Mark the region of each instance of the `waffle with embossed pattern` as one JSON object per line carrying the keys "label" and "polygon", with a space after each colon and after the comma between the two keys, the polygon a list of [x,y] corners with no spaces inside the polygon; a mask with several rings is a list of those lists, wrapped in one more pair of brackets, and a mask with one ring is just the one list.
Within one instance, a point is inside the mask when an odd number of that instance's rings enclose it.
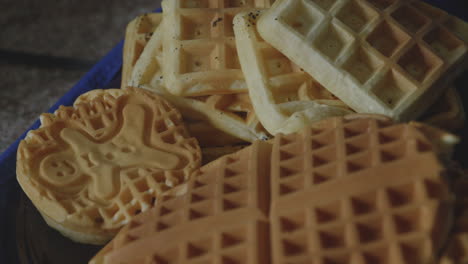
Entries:
{"label": "waffle with embossed pattern", "polygon": [[240,12],[254,8],[262,8],[269,7],[272,0],[167,0],[162,2],[165,23],[164,38],[164,78],[169,92],[176,95],[191,96],[219,94],[238,92],[246,92],[247,89],[238,59],[232,22],[235,15]]}
{"label": "waffle with embossed pattern", "polygon": [[17,157],[17,178],[22,188],[43,216],[48,224],[73,240],[84,243],[103,244],[114,236],[120,228],[129,222],[132,217],[152,207],[156,199],[165,192],[189,180],[194,170],[198,169],[201,159],[201,153],[196,139],[190,137],[183,123],[180,113],[172,106],[160,97],[142,89],[133,88],[126,90],[117,89],[104,91],[89,101],[83,101],[72,107],[61,107],[53,114],[42,114],[41,119],[41,127],[28,133],[27,137],[19,145]]}
{"label": "waffle with embossed pattern", "polygon": [[268,143],[259,141],[251,146],[235,154],[226,156],[202,168],[194,180],[188,183],[186,193],[178,197],[168,197],[160,200],[153,209],[137,217],[119,233],[119,235],[91,260],[91,264],[120,263],[254,263],[268,263],[269,255],[267,215],[268,215],[268,169],[271,147]]}
{"label": "waffle with embossed pattern", "polygon": [[[162,96],[176,106],[181,112],[184,117],[189,123],[194,122],[201,125],[205,124],[227,134],[243,140],[249,142],[260,139],[268,139],[268,134],[260,123],[254,111],[249,97],[247,93],[239,93],[219,95],[211,95],[195,97],[183,97],[170,94],[165,87],[165,76],[163,79],[162,66],[163,64],[162,59],[163,45],[162,41],[163,27],[158,27],[135,65],[129,85],[150,90]],[[197,134],[195,130],[192,131],[194,136],[198,138],[203,135]],[[214,146],[211,144],[207,144],[206,147]],[[229,145],[229,142],[225,142],[225,146]],[[191,128],[190,123],[187,127]]]}
{"label": "waffle with embossed pattern", "polygon": [[468,33],[468,24],[440,10],[418,0],[360,0],[279,0],[259,19],[257,26],[261,36],[307,72],[327,89],[357,112],[383,114],[399,120],[408,120],[418,118],[442,93],[466,64]]}
{"label": "waffle with embossed pattern", "polygon": [[122,75],[121,86],[126,87],[132,73],[133,67],[143,51],[146,44],[148,42],[156,28],[158,27],[162,20],[162,14],[151,13],[149,14],[145,14],[137,17],[128,24],[126,30],[124,43],[123,56]]}
{"label": "waffle with embossed pattern", "polygon": [[[394,124],[385,118],[357,118],[347,116],[343,118],[333,118],[318,122],[298,133],[284,136],[279,134],[274,140],[272,154],[271,179],[272,183],[270,215],[273,263],[329,263],[344,264],[417,263],[434,263],[447,237],[451,222],[452,197],[444,176],[444,168],[438,160],[436,147],[417,126],[409,124]],[[451,135],[441,137],[451,142]]]}
{"label": "waffle with embossed pattern", "polygon": [[256,113],[263,126],[272,134],[283,133],[287,134],[296,132],[314,122],[333,116],[345,115],[351,113],[347,106],[325,89],[311,77],[281,53],[263,40],[256,29],[257,18],[263,14],[261,10],[239,13],[234,20],[234,28],[240,63],[248,86],[250,96]]}

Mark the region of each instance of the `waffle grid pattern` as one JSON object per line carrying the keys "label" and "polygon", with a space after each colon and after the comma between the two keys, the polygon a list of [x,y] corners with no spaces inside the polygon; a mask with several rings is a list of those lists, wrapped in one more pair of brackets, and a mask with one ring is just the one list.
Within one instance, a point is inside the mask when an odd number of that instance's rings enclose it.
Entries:
{"label": "waffle grid pattern", "polygon": [[[201,120],[201,122],[209,122],[219,129],[229,134],[250,142],[259,139],[265,139],[268,137],[264,129],[260,123],[253,109],[249,96],[245,93],[218,95],[213,95],[186,97],[180,97],[169,94],[164,86],[162,69],[161,65],[164,65],[162,58],[162,51],[163,47],[162,38],[162,27],[159,27],[145,49],[145,56],[138,60],[130,82],[134,86],[150,90],[159,94],[172,103],[180,109],[185,119],[194,120]],[[234,132],[232,126],[235,125]]]}
{"label": "waffle grid pattern", "polygon": [[[285,124],[292,116],[309,113],[316,119],[319,114],[311,112],[313,108],[317,107],[317,112],[329,111],[330,116],[334,110],[335,115],[350,113],[345,105],[324,88],[302,69],[277,50],[263,40],[256,29],[256,22],[263,12],[259,11],[242,12],[235,19],[236,42],[239,48],[239,57],[249,89],[249,93],[257,113],[262,123],[272,134],[276,134],[280,129],[282,133],[295,132],[301,128],[300,126],[285,132]],[[334,106],[343,107],[331,109],[324,106]],[[326,118],[328,114],[322,113],[321,117]],[[313,120],[302,122],[306,125]],[[316,106],[321,103],[323,107]]]}
{"label": "waffle grid pattern", "polygon": [[[347,116],[328,119],[317,123],[297,134],[279,135],[272,141],[254,143],[253,148],[266,147],[271,156],[262,157],[270,162],[271,185],[268,178],[253,172],[254,165],[265,168],[264,164],[256,160],[267,152],[255,150],[250,147],[202,167],[200,175],[190,182],[185,196],[162,199],[154,209],[135,218],[98,257],[108,256],[108,261],[119,260],[126,254],[132,256],[130,247],[136,248],[146,243],[157,243],[178,234],[190,232],[190,236],[184,237],[165,247],[155,246],[147,250],[153,253],[144,255],[146,263],[220,263],[301,263],[328,264],[433,263],[447,235],[451,197],[433,146],[415,125],[393,124],[388,118]],[[238,241],[255,242],[262,246],[262,241],[271,241],[271,252],[261,252],[255,257],[271,258],[271,262],[265,259],[255,262],[243,252],[232,249],[238,258],[224,258],[223,250],[219,251],[219,246],[225,234],[229,236],[239,235]],[[256,217],[246,218],[247,209],[255,209],[268,217],[269,223]],[[200,231],[202,223],[209,223],[215,229],[231,231]],[[385,176],[366,172],[379,165],[380,172],[390,170]],[[272,195],[262,199],[257,195],[270,190]],[[235,175],[256,176],[255,182]],[[232,203],[238,204],[230,215],[225,209],[232,207]],[[415,171],[410,171],[408,163],[419,168]],[[213,219],[218,219],[222,225],[216,225]],[[249,251],[248,256],[253,256],[255,251]],[[406,173],[400,173],[402,166]]]}
{"label": "waffle grid pattern", "polygon": [[240,92],[245,92],[246,88],[237,53],[232,23],[235,15],[240,12],[255,8],[270,7],[270,0],[235,0],[231,1],[223,0],[172,0],[163,2],[164,15],[168,20],[164,46],[168,47],[164,72],[169,92],[179,95],[192,96]]}
{"label": "waffle grid pattern", "polygon": [[[264,256],[257,256],[257,249],[262,246],[255,246],[268,235],[268,226],[264,221],[266,217],[264,199],[260,198],[267,187],[257,181],[263,181],[256,173],[256,166],[260,153],[256,153],[258,145],[256,142],[253,147],[222,158],[216,162],[219,166],[212,166],[202,170],[194,180],[189,182],[187,193],[180,197],[165,196],[160,199],[153,210],[134,218],[119,235],[103,252],[117,251],[138,240],[154,236],[170,236],[176,227],[186,230],[192,230],[192,235],[171,243],[174,245],[159,249],[149,249],[153,252],[146,255],[145,263],[189,263],[242,263],[256,263]],[[212,229],[207,229],[207,222],[225,221],[232,218],[237,218],[227,227]],[[254,215],[246,215],[245,211],[259,211],[264,218]],[[142,260],[132,260],[132,263],[143,263]],[[110,257],[119,259],[118,255]]]}
{"label": "waffle grid pattern", "polygon": [[[364,105],[379,106],[380,112],[397,118],[420,96],[430,90],[434,92],[441,91],[443,87],[432,89],[442,74],[449,72],[452,66],[463,61],[467,54],[466,34],[467,24],[439,10],[418,1],[399,1],[367,0],[369,1],[343,0],[326,1],[318,0],[301,0],[297,1],[282,1],[265,19],[265,24],[260,20],[260,34],[270,42],[274,36],[265,35],[262,27],[280,27],[292,37],[299,40],[304,48],[323,59],[335,76],[341,76],[346,79],[346,84],[352,86],[352,90],[359,94],[360,100],[350,101],[344,96],[342,91],[336,87],[311,66],[300,65],[321,83],[357,111],[368,111]],[[284,52],[298,61],[305,61],[287,47],[281,47]],[[274,39],[275,46],[279,45],[278,39]]]}
{"label": "waffle grid pattern", "polygon": [[[187,181],[191,172],[199,165],[201,158],[201,153],[196,141],[189,137],[177,110],[157,97],[141,90],[129,89],[120,93],[116,93],[119,97],[115,98],[108,93],[99,94],[90,101],[83,99],[81,103],[74,107],[62,107],[53,114],[43,115],[41,119],[43,122],[41,128],[31,133],[19,149],[21,159],[30,160],[42,153],[52,153],[60,150],[61,139],[58,134],[63,127],[72,127],[90,136],[98,143],[105,143],[115,136],[122,121],[117,112],[122,106],[123,100],[142,100],[152,105],[154,117],[151,123],[150,144],[160,146],[173,146],[173,151],[182,159],[178,169],[165,171],[143,166],[121,170],[122,183],[118,193],[109,204],[103,206],[94,201],[87,188],[72,185],[59,188],[54,188],[44,191],[47,199],[63,208],[66,212],[68,219],[78,219],[90,226],[114,230],[127,223],[133,217],[153,206],[157,198],[164,192]],[[44,180],[40,178],[31,178],[32,187],[43,190]],[[25,160],[20,168],[24,175],[28,175],[29,166]],[[86,156],[89,162],[93,162],[91,156]],[[129,99],[133,96],[140,99]],[[123,152],[133,150],[122,149]]]}
{"label": "waffle grid pattern", "polygon": [[[433,252],[437,252],[443,244],[432,231],[439,228],[439,216],[443,214],[449,200],[449,192],[436,167],[430,174],[418,175],[410,172],[406,175],[392,168],[409,166],[399,162],[417,159],[425,159],[433,150],[431,145],[415,128],[408,125],[394,125],[387,120],[366,119],[349,121],[342,118],[333,118],[313,126],[302,133],[276,137],[273,149],[272,160],[272,203],[271,228],[275,263],[347,263],[366,264],[389,263],[430,263],[435,259]],[[339,190],[335,184],[353,185],[347,178],[351,178],[355,181],[367,182],[338,192],[332,197],[325,196],[325,190]],[[378,178],[383,176],[368,172],[376,168],[380,171],[395,171],[378,181],[369,179],[369,175]],[[296,201],[311,201],[305,204]]]}

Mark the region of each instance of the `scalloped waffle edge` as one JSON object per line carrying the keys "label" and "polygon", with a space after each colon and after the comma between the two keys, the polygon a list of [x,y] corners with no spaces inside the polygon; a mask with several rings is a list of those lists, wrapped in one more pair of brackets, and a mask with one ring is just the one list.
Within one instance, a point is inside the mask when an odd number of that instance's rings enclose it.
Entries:
{"label": "scalloped waffle edge", "polygon": [[50,225],[77,242],[95,244],[102,244],[118,232],[119,228],[129,222],[132,217],[150,208],[158,197],[171,188],[189,180],[191,173],[200,166],[201,156],[200,149],[196,140],[188,135],[180,114],[175,108],[161,98],[144,90],[135,88],[126,90],[108,90],[90,102],[78,104],[74,107],[61,107],[53,114],[42,114],[41,119],[42,124],[39,129],[31,131],[19,145],[17,157],[17,179],[22,188]]}

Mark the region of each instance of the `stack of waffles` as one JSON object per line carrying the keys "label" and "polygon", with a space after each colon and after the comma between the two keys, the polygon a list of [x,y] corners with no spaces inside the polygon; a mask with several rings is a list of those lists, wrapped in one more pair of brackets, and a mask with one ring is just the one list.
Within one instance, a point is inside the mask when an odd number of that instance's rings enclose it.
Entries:
{"label": "stack of waffles", "polygon": [[422,125],[395,124],[386,118],[374,116],[347,116],[324,120],[293,134],[277,136],[274,140],[266,142],[258,141],[237,153],[225,156],[203,167],[187,185],[182,196],[166,196],[151,210],[135,218],[105,247],[91,260],[91,264],[118,263],[318,263],[323,264],[434,263],[447,238],[452,218],[453,197],[449,189],[442,164],[438,158],[440,150],[434,142],[443,142],[448,148],[454,142],[449,134],[437,133],[438,138],[430,138]]}
{"label": "stack of waffles", "polygon": [[[135,19],[127,27],[122,74],[122,89],[95,90],[79,97],[73,107],[62,107],[56,113],[43,115],[41,128],[31,132],[19,147],[17,173],[20,184],[50,226],[76,241],[101,245],[125,228],[93,259],[92,263],[297,263],[331,264],[435,263],[441,254],[444,264],[453,263],[467,256],[458,254],[459,247],[467,248],[465,219],[458,203],[453,214],[453,196],[449,187],[445,164],[457,139],[454,135],[421,123],[399,124],[392,122],[416,120],[450,130],[460,129],[465,119],[463,106],[453,84],[455,78],[468,64],[468,24],[436,8],[414,0],[163,0],[163,14],[146,14]],[[458,218],[455,228],[450,229],[454,215]],[[449,239],[449,230],[456,233]]]}
{"label": "stack of waffles", "polygon": [[122,87],[139,87],[158,93],[180,109],[186,121],[199,128],[197,138],[202,134],[214,133],[239,139],[223,144],[216,142],[202,142],[202,149],[209,157],[213,153],[227,154],[240,148],[257,139],[266,139],[279,133],[293,133],[305,126],[328,117],[345,115],[352,112],[384,114],[398,120],[413,120],[417,118],[430,124],[451,130],[459,129],[464,123],[464,111],[457,92],[452,86],[453,80],[466,65],[468,24],[438,9],[417,1],[377,1],[336,0],[330,1],[308,0],[293,1],[251,0],[177,0],[163,2],[163,14],[149,14],[139,17],[128,26],[124,55],[124,67]]}

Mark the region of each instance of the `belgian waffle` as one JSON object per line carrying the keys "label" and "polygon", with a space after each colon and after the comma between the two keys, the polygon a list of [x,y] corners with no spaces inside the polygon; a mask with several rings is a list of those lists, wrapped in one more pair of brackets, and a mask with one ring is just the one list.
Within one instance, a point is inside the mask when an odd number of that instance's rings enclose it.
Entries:
{"label": "belgian waffle", "polygon": [[249,90],[249,94],[258,117],[263,126],[272,134],[283,133],[287,134],[296,132],[316,121],[332,116],[344,115],[352,113],[344,103],[337,99],[310,76],[292,62],[280,52],[261,39],[256,29],[256,20],[263,12],[259,10],[240,13],[234,18],[234,28],[239,58]]}
{"label": "belgian waffle", "polygon": [[453,198],[445,181],[443,168],[434,154],[435,147],[415,125],[393,124],[387,119],[347,118],[333,118],[314,124],[300,133],[276,137],[273,145],[271,174],[272,186],[270,215],[273,263],[408,263],[433,263],[447,236],[451,220],[451,205]]}
{"label": "belgian waffle", "polygon": [[129,80],[133,69],[133,67],[143,51],[144,48],[151,37],[156,28],[158,27],[162,20],[162,14],[152,13],[139,16],[133,20],[127,25],[124,44],[123,58],[122,75],[121,86],[126,87]]}
{"label": "belgian waffle", "polygon": [[42,124],[39,129],[31,131],[19,145],[17,159],[17,178],[22,188],[43,216],[47,223],[75,241],[93,244],[102,244],[114,236],[123,225],[127,224],[132,217],[150,208],[158,197],[168,190],[189,180],[192,172],[200,166],[201,154],[196,139],[189,137],[179,112],[160,97],[143,90],[134,88],[126,90],[105,90],[99,96],[96,92],[92,101],[79,103],[74,107],[61,107],[53,114],[43,114],[41,118]]}
{"label": "belgian waffle", "polygon": [[268,169],[265,165],[269,163],[270,144],[262,142],[256,142],[252,146],[237,153],[226,156],[202,168],[194,180],[188,183],[185,195],[160,200],[152,210],[135,218],[118,236],[91,260],[91,264],[118,263],[233,263],[268,263],[268,256],[269,244],[263,242],[268,240],[267,210],[268,206],[268,185],[263,183],[268,176]]}
{"label": "belgian waffle", "polygon": [[258,21],[258,29],[261,36],[307,72],[326,88],[357,112],[383,114],[399,120],[412,120],[423,114],[466,65],[468,25],[463,21],[418,0],[397,0],[393,1],[375,0],[358,1],[354,0],[329,1],[315,0],[278,0]]}
{"label": "belgian waffle", "polygon": [[254,8],[260,8],[269,7],[271,0],[167,0],[162,2],[165,23],[164,38],[164,78],[169,92],[176,95],[191,96],[221,94],[237,92],[246,92],[247,90],[243,74],[241,70],[237,54],[232,23],[234,17],[237,13]]}
{"label": "belgian waffle", "polygon": [[150,90],[160,95],[169,101],[179,109],[184,117],[189,122],[197,122],[207,123],[211,126],[230,135],[248,142],[251,142],[258,139],[267,139],[268,135],[258,120],[253,109],[249,96],[246,93],[218,95],[211,95],[195,97],[182,97],[173,95],[168,92],[165,87],[165,82],[167,78],[163,79],[162,66],[162,51],[163,49],[162,36],[163,27],[159,27],[154,34],[145,48],[142,55],[135,65],[129,85]]}
{"label": "belgian waffle", "polygon": [[[225,156],[203,167],[194,179],[185,186],[182,196],[160,200],[155,208],[137,217],[128,225],[92,260],[93,264],[112,263],[118,261],[126,263],[311,263],[351,263],[362,264],[397,263],[433,263],[446,239],[451,221],[453,198],[444,177],[445,169],[437,157],[441,148],[432,142],[445,142],[447,148],[452,147],[453,140],[443,140],[451,135],[413,124],[395,124],[385,117],[353,115],[328,119],[314,124],[295,134],[279,135],[273,140],[266,142],[259,141],[237,153]],[[220,230],[229,230],[234,221],[239,228],[237,239],[231,232],[228,237],[218,236]],[[222,241],[239,241],[229,250]],[[271,250],[258,248],[271,244]],[[240,226],[252,225],[243,230]]]}

